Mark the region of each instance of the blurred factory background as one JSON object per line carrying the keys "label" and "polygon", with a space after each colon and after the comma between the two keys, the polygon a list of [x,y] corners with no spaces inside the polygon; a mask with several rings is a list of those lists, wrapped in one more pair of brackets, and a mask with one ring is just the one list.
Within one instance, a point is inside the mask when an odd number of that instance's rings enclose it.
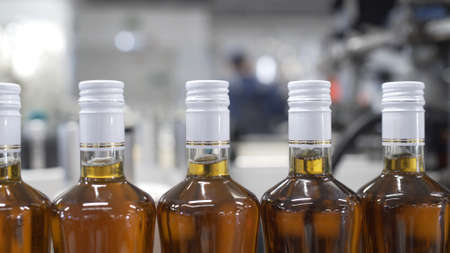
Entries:
{"label": "blurred factory background", "polygon": [[332,81],[334,156],[333,162],[336,177],[354,190],[380,173],[382,166],[380,127],[381,82],[396,80],[419,80],[426,82],[426,168],[440,183],[450,186],[449,149],[450,18],[450,0],[326,0],[306,1],[284,0],[197,0],[193,1],[171,0],[0,0],[0,80],[22,84],[24,179],[53,198],[79,177],[77,82],[86,79],[115,79],[125,81],[126,87],[127,176],[134,182],[146,190],[156,199],[185,175],[184,132],[184,82],[193,79],[224,79],[230,81],[233,153],[232,173],[235,179],[246,186],[260,197],[264,191],[287,175],[288,167],[286,84],[289,80],[308,79],[326,79]]}

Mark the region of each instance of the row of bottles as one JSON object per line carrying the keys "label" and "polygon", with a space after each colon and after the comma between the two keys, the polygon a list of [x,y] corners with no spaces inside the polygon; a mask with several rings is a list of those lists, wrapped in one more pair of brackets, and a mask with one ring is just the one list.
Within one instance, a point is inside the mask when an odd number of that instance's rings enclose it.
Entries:
{"label": "row of bottles", "polygon": [[79,182],[51,203],[45,196],[22,181],[20,175],[20,86],[0,82],[0,253],[49,253],[52,238],[54,253],[152,253],[155,224],[157,218],[163,253],[248,253],[256,251],[257,237],[261,216],[267,253],[316,252],[386,253],[421,252],[450,253],[450,198],[447,190],[426,175],[423,164],[424,128],[424,84],[419,82],[396,82],[383,84],[383,131],[382,142],[386,159],[381,175],[355,193],[334,178],[331,173],[331,115],[330,83],[326,81],[298,81],[289,83],[289,145],[290,165],[288,177],[265,192],[260,203],[254,195],[231,178],[229,172],[229,103],[227,82],[211,80],[191,81],[186,84],[186,146],[188,165],[186,178],[162,196],[157,206],[149,195],[127,181],[123,172],[124,150],[123,94],[124,84],[118,81],[94,80],[79,83],[81,175]]}

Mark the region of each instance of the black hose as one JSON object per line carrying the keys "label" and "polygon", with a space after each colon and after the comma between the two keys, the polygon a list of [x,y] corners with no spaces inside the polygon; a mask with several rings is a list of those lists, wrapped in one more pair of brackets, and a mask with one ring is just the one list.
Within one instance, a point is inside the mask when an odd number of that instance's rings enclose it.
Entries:
{"label": "black hose", "polygon": [[334,154],[333,152],[332,167],[335,173],[337,166],[341,160],[344,154],[353,147],[356,139],[362,134],[372,129],[381,122],[381,114],[367,113],[357,118],[344,132],[339,143],[335,147]]}

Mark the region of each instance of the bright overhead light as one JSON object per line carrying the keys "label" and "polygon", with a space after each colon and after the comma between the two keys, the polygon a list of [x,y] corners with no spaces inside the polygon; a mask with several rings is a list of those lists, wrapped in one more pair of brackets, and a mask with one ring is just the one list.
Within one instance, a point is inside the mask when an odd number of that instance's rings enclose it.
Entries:
{"label": "bright overhead light", "polygon": [[115,47],[119,50],[123,52],[127,52],[132,51],[135,47],[136,43],[136,39],[134,34],[132,32],[128,31],[119,31],[115,36],[114,41]]}
{"label": "bright overhead light", "polygon": [[277,71],[277,66],[276,62],[274,58],[270,56],[263,56],[259,57],[256,63],[256,76],[259,81],[264,84],[270,84],[274,82],[276,77]]}
{"label": "bright overhead light", "polygon": [[9,23],[4,30],[2,41],[0,44],[2,54],[10,59],[13,72],[20,77],[27,78],[31,77],[37,70],[44,57],[48,54],[61,53],[65,48],[65,39],[63,31],[58,25],[44,21],[26,21],[28,22],[14,23]]}

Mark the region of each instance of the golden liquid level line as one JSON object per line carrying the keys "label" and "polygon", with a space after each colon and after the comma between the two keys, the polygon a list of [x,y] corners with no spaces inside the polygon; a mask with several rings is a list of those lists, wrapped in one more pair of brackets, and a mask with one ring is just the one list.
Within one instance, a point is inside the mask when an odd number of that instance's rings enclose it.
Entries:
{"label": "golden liquid level line", "polygon": [[123,163],[122,161],[111,164],[103,165],[83,165],[81,171],[81,177],[92,178],[107,179],[120,178],[124,177],[123,170]]}
{"label": "golden liquid level line", "polygon": [[291,172],[295,173],[296,174],[324,174],[323,158],[307,159],[309,158],[294,158],[293,164],[293,168],[291,168]]}
{"label": "golden liquid level line", "polygon": [[218,176],[224,176],[229,175],[228,171],[228,167],[227,160],[223,160],[221,161],[209,163],[200,163],[190,162],[189,165],[188,171],[188,175],[199,176],[211,177]]}
{"label": "golden liquid level line", "polygon": [[20,162],[8,165],[0,165],[0,180],[16,180],[20,179]]}
{"label": "golden liquid level line", "polygon": [[406,156],[402,157],[397,157],[389,159],[385,159],[385,170],[395,171],[406,172],[423,172],[424,170],[423,163],[423,159],[421,156],[417,157],[409,157]]}

